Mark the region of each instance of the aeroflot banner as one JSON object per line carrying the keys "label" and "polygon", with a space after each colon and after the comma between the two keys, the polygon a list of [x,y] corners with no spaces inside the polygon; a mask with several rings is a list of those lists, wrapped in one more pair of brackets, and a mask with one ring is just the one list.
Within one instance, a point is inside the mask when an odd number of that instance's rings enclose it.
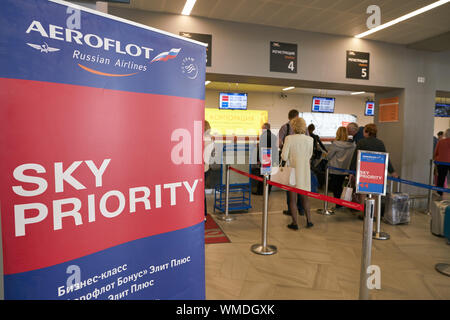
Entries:
{"label": "aeroflot banner", "polygon": [[3,249],[5,299],[204,299],[204,259],[202,126],[204,109],[205,47],[193,41],[55,0],[3,0],[0,21],[0,204]]}

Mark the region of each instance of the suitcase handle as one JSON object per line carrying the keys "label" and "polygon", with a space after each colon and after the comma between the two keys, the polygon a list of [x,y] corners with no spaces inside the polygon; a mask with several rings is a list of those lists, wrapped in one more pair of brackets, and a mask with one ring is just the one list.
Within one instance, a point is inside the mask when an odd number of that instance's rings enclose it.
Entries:
{"label": "suitcase handle", "polygon": [[393,193],[393,188],[394,182],[396,183],[396,192],[399,193],[401,192],[401,184],[402,183],[393,181],[391,180],[389,184],[389,192],[392,193]]}

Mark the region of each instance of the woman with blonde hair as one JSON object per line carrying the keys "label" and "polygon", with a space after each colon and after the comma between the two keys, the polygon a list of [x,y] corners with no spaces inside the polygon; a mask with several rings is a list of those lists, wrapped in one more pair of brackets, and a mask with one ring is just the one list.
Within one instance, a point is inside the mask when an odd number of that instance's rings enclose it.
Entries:
{"label": "woman with blonde hair", "polygon": [[[336,138],[329,147],[329,151],[327,155],[328,162],[328,166],[348,170],[350,165],[353,154],[356,147],[355,143],[348,141],[348,132],[346,127],[341,126],[337,130],[336,134]],[[330,190],[332,191],[335,198],[340,198],[343,190],[343,183],[347,174],[343,172],[331,169],[330,170],[330,185]],[[336,205],[336,208],[340,208],[340,205]]]}
{"label": "woman with blonde hair", "polygon": [[[290,125],[293,130],[294,134],[287,136],[285,139],[281,155],[282,160],[288,162],[288,166],[295,168],[296,180],[296,188],[308,191],[311,191],[310,161],[313,151],[313,138],[306,135],[306,121],[302,118],[296,118],[291,120]],[[289,207],[292,218],[292,223],[288,225],[289,229],[298,230],[297,208],[297,193],[290,191],[289,198],[290,203]],[[303,195],[299,195],[307,218],[307,228],[312,227],[311,217],[308,197]]]}

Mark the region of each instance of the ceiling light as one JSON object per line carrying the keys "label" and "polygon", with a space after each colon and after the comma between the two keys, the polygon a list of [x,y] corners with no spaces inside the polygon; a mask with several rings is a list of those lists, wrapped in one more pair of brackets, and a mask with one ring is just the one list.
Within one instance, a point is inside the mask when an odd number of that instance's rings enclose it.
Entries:
{"label": "ceiling light", "polygon": [[190,15],[191,11],[193,8],[196,2],[196,0],[187,0],[183,9],[182,14],[183,15]]}
{"label": "ceiling light", "polygon": [[209,81],[205,81],[205,86],[209,84],[210,83],[212,82],[208,80]]}
{"label": "ceiling light", "polygon": [[296,87],[288,87],[281,90],[286,91],[294,89]]}
{"label": "ceiling light", "polygon": [[361,91],[363,92],[352,92],[351,95],[358,95],[366,93],[367,92]]}
{"label": "ceiling light", "polygon": [[355,36],[357,38],[362,38],[366,36],[386,28],[408,19],[415,16],[423,13],[450,2],[450,0],[440,0],[424,7],[407,14],[402,16],[398,18],[371,29]]}

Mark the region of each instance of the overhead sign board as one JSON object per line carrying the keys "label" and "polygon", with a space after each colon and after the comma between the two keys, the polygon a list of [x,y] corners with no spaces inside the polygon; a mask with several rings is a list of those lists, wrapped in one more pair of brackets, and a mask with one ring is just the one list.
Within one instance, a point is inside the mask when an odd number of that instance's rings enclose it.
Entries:
{"label": "overhead sign board", "polygon": [[370,53],[353,51],[347,51],[346,62],[346,78],[354,79],[369,80],[370,62]]}

